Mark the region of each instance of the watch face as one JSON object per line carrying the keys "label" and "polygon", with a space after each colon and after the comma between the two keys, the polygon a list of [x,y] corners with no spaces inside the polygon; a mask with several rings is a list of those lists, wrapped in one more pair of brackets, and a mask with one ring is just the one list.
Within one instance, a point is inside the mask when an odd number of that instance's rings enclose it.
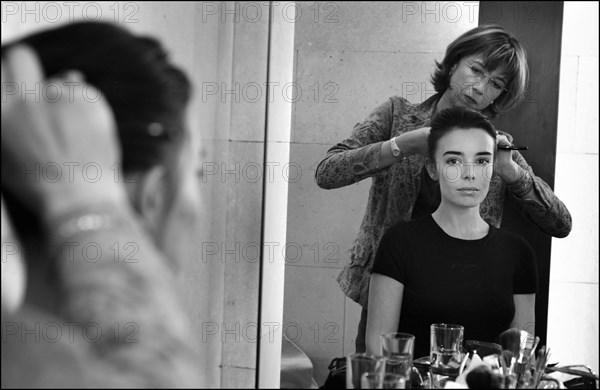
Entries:
{"label": "watch face", "polygon": [[392,155],[395,157],[398,157],[400,154],[400,150],[393,149],[392,151]]}

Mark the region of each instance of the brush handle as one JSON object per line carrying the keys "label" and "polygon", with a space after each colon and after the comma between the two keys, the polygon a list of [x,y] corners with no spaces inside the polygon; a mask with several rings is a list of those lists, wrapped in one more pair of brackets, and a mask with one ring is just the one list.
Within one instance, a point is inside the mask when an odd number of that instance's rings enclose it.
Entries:
{"label": "brush handle", "polygon": [[507,150],[528,150],[528,147],[526,146],[519,146],[512,145],[508,146],[498,146],[498,149]]}

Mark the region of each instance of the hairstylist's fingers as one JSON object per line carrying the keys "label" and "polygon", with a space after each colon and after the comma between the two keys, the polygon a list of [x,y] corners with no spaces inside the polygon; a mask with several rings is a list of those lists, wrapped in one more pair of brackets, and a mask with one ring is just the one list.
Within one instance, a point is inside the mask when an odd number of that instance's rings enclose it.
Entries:
{"label": "hairstylist's fingers", "polygon": [[42,93],[43,89],[43,71],[37,56],[32,49],[24,45],[20,45],[10,49],[4,56],[4,81],[7,88],[6,95],[7,103],[3,104],[2,121],[2,150],[9,153],[2,158],[3,163],[17,163],[42,164],[49,161],[43,158],[47,155],[46,149],[52,149],[53,143],[48,141],[52,139],[51,130],[52,125],[48,119],[45,98]]}
{"label": "hairstylist's fingers", "polygon": [[28,137],[31,137],[34,132],[33,128],[48,126],[45,123],[43,110],[40,110],[44,103],[41,96],[43,75],[42,67],[35,52],[29,46],[19,45],[8,50],[5,54],[3,60],[3,85],[4,93],[3,100],[2,121],[3,127],[2,136],[3,144],[6,139],[13,146],[29,141]]}
{"label": "hairstylist's fingers", "polygon": [[9,83],[16,83],[17,89],[22,92],[16,96],[18,97],[25,98],[24,102],[28,102],[32,100],[35,102],[39,102],[41,90],[41,82],[44,78],[42,67],[34,50],[27,46],[23,45],[19,45],[9,50],[5,57],[5,81]]}
{"label": "hairstylist's fingers", "polygon": [[48,118],[53,124],[52,132],[54,136],[50,142],[56,143],[58,151],[53,158],[68,158],[68,161],[78,161],[84,163],[91,161],[98,163],[107,169],[119,160],[120,152],[116,124],[112,111],[105,97],[98,89],[84,81],[81,73],[68,71],[63,73],[62,77],[49,79],[46,85],[58,91],[52,99],[48,98],[46,106]]}
{"label": "hairstylist's fingers", "polygon": [[73,83],[81,83],[85,82],[85,79],[84,74],[77,70],[71,70],[66,72],[65,72],[63,76],[64,80]]}
{"label": "hairstylist's fingers", "polygon": [[508,133],[501,130],[497,130],[496,133],[499,137],[499,135],[505,136],[508,140],[508,141],[512,143],[513,142],[513,138],[511,134]]}
{"label": "hairstylist's fingers", "polygon": [[498,134],[496,138],[496,142],[498,146],[511,146],[512,144],[506,136],[502,134]]}
{"label": "hairstylist's fingers", "polygon": [[18,83],[10,80],[9,72],[8,67],[4,58],[2,58],[1,67],[1,111],[3,120],[9,112],[9,108],[12,108],[17,102],[19,91]]}
{"label": "hairstylist's fingers", "polygon": [[18,45],[9,49],[6,53],[4,57],[5,73],[6,81],[19,82],[39,82],[44,78],[43,71],[37,55],[33,49],[26,45]]}

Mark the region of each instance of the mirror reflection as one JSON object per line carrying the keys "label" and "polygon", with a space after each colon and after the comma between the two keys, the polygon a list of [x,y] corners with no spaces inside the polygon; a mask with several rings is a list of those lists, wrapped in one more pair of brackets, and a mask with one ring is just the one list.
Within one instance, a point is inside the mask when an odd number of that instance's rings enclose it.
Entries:
{"label": "mirror reflection", "polygon": [[[413,253],[412,247],[381,250],[396,260],[389,263],[403,270],[396,279],[386,274],[389,285],[382,283],[377,292],[369,291],[373,268],[377,261],[379,244],[386,231],[400,222],[418,220],[441,212],[440,178],[435,178],[427,171],[427,139],[433,114],[449,107],[466,107],[481,112],[500,125],[495,146],[527,146],[531,140],[518,121],[519,116],[534,118],[541,105],[526,94],[537,88],[558,100],[558,72],[548,77],[536,61],[545,54],[529,40],[536,34],[524,34],[530,66],[526,66],[522,38],[503,29],[481,29],[478,11],[470,19],[468,5],[450,15],[449,3],[406,3],[367,5],[355,4],[340,5],[336,23],[297,20],[295,82],[324,93],[303,95],[295,104],[290,160],[299,162],[315,173],[315,183],[308,178],[291,185],[288,215],[288,241],[300,243],[301,249],[288,250],[284,318],[288,338],[302,349],[313,363],[313,376],[321,386],[339,363],[336,358],[359,352],[379,353],[378,333],[413,330],[403,320],[398,302],[403,302],[402,314],[414,309],[403,293],[420,301],[425,295],[404,286],[404,265],[397,265],[403,249]],[[501,332],[511,328],[526,329],[535,334],[536,320],[533,308],[543,313],[539,327],[546,333],[547,300],[536,301],[534,293],[540,288],[547,299],[550,237],[565,238],[572,230],[572,217],[566,202],[554,193],[554,163],[541,154],[495,149],[488,173],[489,193],[474,208],[485,222],[479,234],[469,234],[461,223],[455,229],[436,223],[448,237],[476,242],[501,226],[511,234],[521,235],[521,231],[501,221],[507,206],[530,224],[523,229],[534,231],[547,241],[548,254],[540,258],[542,282],[538,288],[536,272],[530,269],[536,257],[538,242],[525,244],[529,278],[523,290],[515,284],[506,291],[507,316],[495,322],[494,335],[479,333],[488,326],[472,323],[465,331],[465,338],[498,343]],[[460,165],[449,168],[458,180],[470,167],[486,176],[477,161],[456,159],[451,162]],[[430,233],[426,242],[408,238],[409,244],[441,254],[449,253]],[[463,289],[461,301],[469,311],[475,287],[463,278],[452,291]],[[415,359],[430,354],[426,327],[418,333]],[[562,16],[562,9],[557,15],[537,13],[538,21]],[[365,309],[374,298],[380,308],[375,314]],[[490,281],[491,271],[474,279]],[[552,61],[559,63],[560,51],[556,50]],[[538,125],[538,138],[548,130]],[[427,284],[428,275],[415,271]],[[440,322],[456,318],[454,311]],[[538,8],[531,3],[528,17]],[[456,274],[448,274],[449,280],[456,280]],[[527,69],[538,72],[527,76]],[[553,113],[556,133],[556,109]],[[437,161],[438,167],[449,162]],[[369,348],[369,334],[374,347]]]}

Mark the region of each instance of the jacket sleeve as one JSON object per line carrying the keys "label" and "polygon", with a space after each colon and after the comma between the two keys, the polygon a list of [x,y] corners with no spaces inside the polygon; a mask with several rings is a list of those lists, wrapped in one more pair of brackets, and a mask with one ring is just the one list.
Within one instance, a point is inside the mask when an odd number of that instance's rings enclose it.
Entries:
{"label": "jacket sleeve", "polygon": [[315,178],[318,186],[324,189],[338,188],[352,184],[374,175],[383,170],[380,166],[381,146],[383,142],[390,139],[394,109],[392,99],[388,100],[373,110],[364,122],[356,124],[350,137],[330,148],[325,157],[318,165],[315,174]]}
{"label": "jacket sleeve", "polygon": [[516,201],[522,213],[543,231],[552,236],[559,238],[564,238],[570,233],[572,226],[572,221],[571,216],[568,210],[561,200],[556,196],[548,184],[534,174],[532,169],[520,153],[515,152],[513,158],[521,167],[529,172],[533,180],[533,189],[542,203],[532,199],[527,199],[516,196],[511,193],[511,197]]}
{"label": "jacket sleeve", "polygon": [[101,210],[104,215],[110,215],[114,223],[108,228],[92,231],[78,231],[73,234],[60,236],[63,242],[66,238],[76,250],[62,251],[61,258],[55,263],[60,301],[58,311],[62,317],[70,321],[80,332],[87,331],[94,342],[88,342],[91,354],[99,364],[95,368],[99,376],[109,372],[113,382],[120,387],[198,387],[200,379],[197,364],[197,347],[186,312],[176,289],[176,274],[174,266],[158,249],[137,221],[131,210]]}

